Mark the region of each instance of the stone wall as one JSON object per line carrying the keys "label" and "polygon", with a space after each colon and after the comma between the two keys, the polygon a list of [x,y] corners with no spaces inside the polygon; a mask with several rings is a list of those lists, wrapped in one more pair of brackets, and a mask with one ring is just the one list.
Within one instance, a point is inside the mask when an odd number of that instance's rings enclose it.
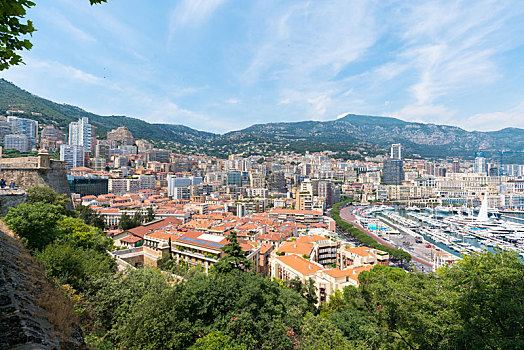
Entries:
{"label": "stone wall", "polygon": [[27,195],[25,191],[20,189],[14,189],[16,190],[8,189],[0,189],[0,216],[5,216],[8,212],[10,207],[16,208],[19,204],[27,202]]}
{"label": "stone wall", "polygon": [[26,189],[35,186],[48,186],[60,193],[70,195],[70,189],[66,174],[66,167],[64,161],[53,160],[49,158],[49,154],[45,152],[41,152],[38,157],[8,158],[4,158],[0,159],[0,178],[4,178],[8,184],[14,179],[17,188]]}
{"label": "stone wall", "polygon": [[87,349],[85,344],[72,307],[64,295],[51,284],[47,280],[41,266],[32,258],[17,239],[5,234],[7,230],[1,221],[0,223],[0,349]]}

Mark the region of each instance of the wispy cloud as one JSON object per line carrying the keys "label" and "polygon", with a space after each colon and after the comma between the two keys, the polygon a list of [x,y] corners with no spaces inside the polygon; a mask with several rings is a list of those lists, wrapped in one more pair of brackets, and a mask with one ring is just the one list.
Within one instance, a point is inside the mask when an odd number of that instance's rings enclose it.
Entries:
{"label": "wispy cloud", "polygon": [[172,10],[169,22],[169,40],[170,42],[176,30],[182,27],[189,26],[198,26],[211,18],[214,13],[226,0],[183,0]]}
{"label": "wispy cloud", "polygon": [[524,128],[524,100],[517,105],[505,111],[488,113],[478,113],[466,119],[462,125],[465,129],[472,130],[472,126],[476,130],[486,131],[497,130],[510,127]]}
{"label": "wispy cloud", "polygon": [[238,99],[234,98],[230,98],[226,100],[226,103],[234,105],[241,103],[242,102]]}
{"label": "wispy cloud", "polygon": [[441,97],[449,97],[462,91],[495,82],[501,75],[496,60],[496,55],[516,45],[503,35],[505,22],[511,17],[518,14],[511,5],[505,6],[500,2],[487,1],[463,2],[439,1],[430,3],[418,4],[408,7],[403,25],[404,31],[401,36],[405,43],[405,49],[400,52],[397,58],[397,64],[410,67],[408,72],[416,78],[407,91],[411,95],[411,102],[396,112],[405,119],[437,122],[449,121],[457,112],[437,102]]}

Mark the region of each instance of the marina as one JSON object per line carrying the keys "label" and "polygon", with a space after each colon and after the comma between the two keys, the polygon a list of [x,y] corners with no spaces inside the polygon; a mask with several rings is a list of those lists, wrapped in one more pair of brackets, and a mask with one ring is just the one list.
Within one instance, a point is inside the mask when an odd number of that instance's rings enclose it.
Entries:
{"label": "marina", "polygon": [[492,252],[498,249],[518,252],[524,259],[524,220],[508,220],[505,214],[488,208],[485,200],[478,209],[443,210],[439,208],[400,207],[382,206],[356,207],[352,211],[356,221],[379,237],[398,248],[403,249],[418,257],[434,263],[439,252],[449,254],[449,262],[462,257],[466,254],[470,254],[486,250]]}

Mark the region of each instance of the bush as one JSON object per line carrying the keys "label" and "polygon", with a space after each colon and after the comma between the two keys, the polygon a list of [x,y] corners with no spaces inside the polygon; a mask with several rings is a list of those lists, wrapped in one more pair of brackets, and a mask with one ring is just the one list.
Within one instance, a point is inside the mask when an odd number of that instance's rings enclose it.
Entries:
{"label": "bush", "polygon": [[9,228],[17,234],[28,248],[40,250],[57,238],[58,234],[55,228],[58,221],[62,219],[63,208],[57,205],[49,204],[42,202],[38,202],[34,204],[21,203],[17,208],[10,208],[8,213],[4,219]]}

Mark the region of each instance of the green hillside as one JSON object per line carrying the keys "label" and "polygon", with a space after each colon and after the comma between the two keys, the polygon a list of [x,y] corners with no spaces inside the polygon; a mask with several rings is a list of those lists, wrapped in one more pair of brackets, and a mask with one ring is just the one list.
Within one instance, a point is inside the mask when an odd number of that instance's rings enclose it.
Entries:
{"label": "green hillside", "polygon": [[[59,104],[37,96],[19,88],[13,84],[0,78],[0,112],[4,114],[6,110],[10,109],[9,105],[23,105],[15,108],[25,111],[25,116],[38,121],[43,124],[53,124],[66,129],[69,123],[77,120],[82,117],[88,117],[90,121],[96,128],[96,134],[100,137],[105,138],[107,132],[120,126],[126,126],[133,134],[136,139],[146,139],[156,141],[170,141],[182,144],[197,143],[212,140],[216,135],[206,132],[200,131],[181,125],[152,124],[136,118],[132,118],[124,116],[102,116],[88,112],[78,107],[65,104]],[[31,114],[30,112],[41,113],[41,116]]]}

